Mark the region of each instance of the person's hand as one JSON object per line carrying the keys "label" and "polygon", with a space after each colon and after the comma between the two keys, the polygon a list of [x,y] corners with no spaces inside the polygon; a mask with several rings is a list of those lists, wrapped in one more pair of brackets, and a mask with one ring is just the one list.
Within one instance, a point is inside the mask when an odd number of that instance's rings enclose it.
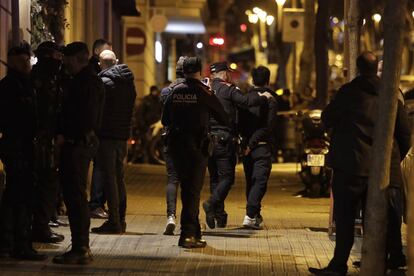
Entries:
{"label": "person's hand", "polygon": [[65,143],[65,139],[63,135],[57,135],[56,139],[55,140],[55,144],[59,146],[61,146]]}
{"label": "person's hand", "polygon": [[268,92],[261,92],[263,93],[258,93],[260,97],[261,96],[266,97],[268,99],[273,98],[272,94],[271,94]]}
{"label": "person's hand", "polygon": [[250,154],[251,150],[249,147],[247,147],[244,152],[244,156],[246,156]]}

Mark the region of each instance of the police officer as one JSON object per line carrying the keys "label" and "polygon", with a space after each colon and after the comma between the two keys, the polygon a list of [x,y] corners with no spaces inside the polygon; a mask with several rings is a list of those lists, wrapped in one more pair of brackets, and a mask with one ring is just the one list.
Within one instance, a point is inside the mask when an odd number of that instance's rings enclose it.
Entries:
{"label": "police officer", "polygon": [[[166,198],[167,208],[167,221],[165,230],[163,235],[174,235],[174,231],[176,227],[176,209],[177,189],[180,183],[177,173],[175,169],[171,158],[168,153],[167,147],[165,146],[164,152],[165,164],[166,162],[167,180]],[[183,69],[183,65],[184,61],[187,57],[181,56],[177,62],[176,67],[176,73],[177,79],[168,86],[162,89],[160,99],[161,104],[164,105],[167,99],[171,94],[174,88],[185,81]],[[164,138],[168,131],[168,127],[164,127],[163,132]]]}
{"label": "police officer", "polygon": [[199,208],[200,194],[207,164],[207,157],[210,151],[210,142],[208,138],[209,119],[211,114],[221,125],[227,125],[228,121],[227,116],[222,106],[211,90],[200,81],[201,65],[201,60],[197,57],[189,57],[184,61],[183,70],[186,78],[185,82],[178,85],[173,89],[172,93],[168,98],[165,104],[162,117],[162,124],[168,127],[167,147],[180,181],[181,185],[182,210],[181,215],[181,233],[178,245],[185,248],[198,248],[207,246],[205,240],[201,240],[201,231],[198,217],[199,213]]}
{"label": "police officer", "polygon": [[58,172],[59,150],[55,144],[55,139],[58,121],[58,117],[61,110],[62,93],[60,73],[63,57],[59,47],[55,42],[47,41],[40,44],[36,50],[36,54],[38,61],[34,67],[31,74],[36,97],[37,125],[35,149],[36,185],[36,195],[32,228],[32,240],[37,242],[54,243],[64,241],[64,236],[56,233],[51,230],[49,226],[49,222],[54,213],[57,202],[58,186]]}
{"label": "police officer", "polygon": [[[254,107],[251,107],[247,110],[240,110],[240,121],[239,128],[242,138],[244,149],[243,165],[245,173],[246,183],[246,197],[247,201],[246,208],[246,214],[242,225],[247,228],[260,229],[260,225],[263,221],[261,214],[261,201],[266,192],[268,179],[270,175],[272,164],[271,155],[271,146],[273,142],[275,125],[277,112],[277,106],[275,97],[272,97],[266,104]],[[254,87],[247,93],[252,94],[267,92],[274,94],[274,92],[267,87],[269,83],[270,75],[269,69],[263,66],[259,66],[253,70],[252,74]]]}
{"label": "police officer", "polygon": [[25,260],[45,260],[47,256],[36,252],[33,248],[30,237],[32,195],[34,190],[33,143],[35,132],[35,112],[34,95],[30,77],[31,65],[30,60],[31,54],[26,48],[16,47],[9,50],[8,55],[8,69],[6,77],[0,81],[0,127],[2,148],[1,157],[6,173],[6,185],[0,208],[0,257],[13,257]]}
{"label": "police officer", "polygon": [[207,225],[211,228],[215,228],[217,221],[217,227],[224,228],[227,223],[227,214],[224,209],[224,201],[227,196],[234,181],[235,176],[236,154],[237,128],[237,107],[246,108],[250,106],[257,106],[268,103],[266,97],[272,97],[268,92],[259,95],[258,93],[242,94],[240,90],[234,84],[230,83],[230,77],[229,73],[231,70],[226,62],[218,62],[210,65],[210,71],[212,75],[211,87],[227,114],[230,122],[229,126],[220,124],[212,117],[210,121],[211,131],[215,138],[215,142],[213,154],[209,159],[208,166],[210,177],[210,189],[211,195],[209,199],[203,203],[203,208],[206,213],[206,219]]}
{"label": "police officer", "polygon": [[67,45],[64,50],[64,64],[67,71],[72,77],[64,86],[64,93],[62,121],[58,143],[63,143],[61,165],[61,181],[63,189],[63,194],[68,213],[72,238],[72,249],[64,254],[54,257],[53,262],[63,264],[87,264],[91,262],[92,258],[89,246],[89,232],[90,220],[86,189],[89,164],[97,149],[98,141],[96,134],[100,124],[104,100],[104,87],[101,80],[88,64],[89,51],[86,44],[81,42],[74,42]]}

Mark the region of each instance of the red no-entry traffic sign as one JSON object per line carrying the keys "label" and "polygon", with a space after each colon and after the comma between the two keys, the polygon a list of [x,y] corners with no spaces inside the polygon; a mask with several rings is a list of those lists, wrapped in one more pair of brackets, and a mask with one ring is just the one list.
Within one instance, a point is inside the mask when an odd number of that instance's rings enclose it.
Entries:
{"label": "red no-entry traffic sign", "polygon": [[146,36],[143,30],[137,27],[132,27],[127,29],[126,34],[126,51],[127,55],[139,55],[143,53],[146,45]]}

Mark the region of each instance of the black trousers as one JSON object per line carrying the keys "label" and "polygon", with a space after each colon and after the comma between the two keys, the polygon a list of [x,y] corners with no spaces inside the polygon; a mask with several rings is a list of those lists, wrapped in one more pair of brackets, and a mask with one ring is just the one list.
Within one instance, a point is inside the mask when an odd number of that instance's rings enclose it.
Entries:
{"label": "black trousers", "polygon": [[72,238],[72,249],[76,250],[82,247],[89,247],[89,237],[90,217],[88,205],[86,189],[87,189],[87,180],[89,165],[96,149],[80,144],[65,144],[62,150],[61,173],[61,180],[63,191],[64,201],[66,205],[70,226]]}
{"label": "black trousers", "polygon": [[108,207],[109,211],[109,221],[115,224],[119,224],[125,220],[127,201],[125,180],[124,179],[124,159],[126,158],[127,150],[127,142],[123,140],[100,139],[100,144],[95,158],[93,171],[97,170],[101,177],[99,180],[103,182],[98,185],[102,185],[107,196]]}
{"label": "black trousers", "polygon": [[405,258],[403,251],[401,232],[402,218],[403,210],[402,204],[403,198],[401,188],[393,187],[388,187],[388,203],[389,201],[388,209],[387,238],[386,245],[386,249],[387,259],[392,260],[400,260]]}
{"label": "black trousers", "polygon": [[243,164],[245,173],[246,183],[246,196],[247,202],[246,209],[246,213],[250,218],[254,218],[255,216],[260,215],[261,209],[261,202],[266,192],[267,188],[268,181],[270,174],[272,165],[271,156],[271,151],[269,145],[260,145],[252,150],[249,155],[243,157]]}
{"label": "black trousers", "polygon": [[171,216],[172,215],[176,216],[176,209],[177,193],[178,187],[180,184],[179,178],[176,170],[174,166],[173,161],[166,147],[164,150],[164,155],[166,164],[167,178],[166,200],[167,206],[167,216]]}
{"label": "black trousers", "polygon": [[217,216],[219,217],[226,214],[224,204],[224,202],[231,188],[234,183],[235,177],[236,153],[236,146],[233,140],[233,137],[226,133],[220,133],[216,134],[217,140],[218,140],[214,146],[213,154],[208,161],[208,168],[210,176],[210,196],[209,200],[213,207]]}
{"label": "black trousers", "polygon": [[59,187],[59,177],[57,168],[40,168],[36,170],[36,178],[35,199],[35,203],[33,215],[33,219],[32,232],[35,234],[42,234],[49,235],[50,233],[49,221],[50,221],[56,211],[56,207],[58,195]]}
{"label": "black trousers", "polygon": [[356,213],[361,201],[364,209],[366,198],[368,177],[364,177],[352,175],[339,170],[334,170],[332,182],[332,187],[334,202],[334,215],[336,226],[336,241],[335,245],[334,256],[329,265],[329,267],[339,270],[347,270],[347,263],[354,241],[354,230]]}
{"label": "black trousers", "polygon": [[185,237],[194,236],[201,239],[201,231],[199,221],[199,211],[200,195],[207,165],[207,156],[202,151],[200,147],[200,142],[186,135],[175,135],[177,136],[170,137],[168,143],[168,151],[178,175],[181,187],[181,198],[182,202],[181,221],[181,237]]}
{"label": "black trousers", "polygon": [[[6,154],[2,159],[6,176],[6,182],[0,206],[0,251],[8,252],[26,250],[32,248],[31,241],[31,232],[30,234],[32,208],[33,204],[34,184],[33,149],[28,146],[29,148],[23,151],[19,149],[10,149],[10,153]],[[27,144],[31,144],[31,141],[27,141]]]}

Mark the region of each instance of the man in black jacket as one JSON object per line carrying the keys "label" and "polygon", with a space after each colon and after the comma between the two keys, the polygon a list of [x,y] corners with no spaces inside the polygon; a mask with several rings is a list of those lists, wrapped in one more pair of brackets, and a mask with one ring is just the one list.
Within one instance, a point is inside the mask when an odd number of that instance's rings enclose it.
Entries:
{"label": "man in black jacket", "polygon": [[259,106],[267,103],[266,97],[273,97],[267,92],[263,93],[253,93],[243,94],[238,87],[231,83],[229,73],[231,70],[226,62],[218,62],[210,65],[210,71],[212,75],[211,87],[229,117],[230,126],[220,124],[212,117],[210,123],[211,132],[215,137],[215,143],[213,153],[209,159],[208,166],[210,177],[210,198],[203,203],[203,208],[206,213],[206,222],[209,227],[213,229],[217,222],[217,227],[224,228],[227,224],[227,214],[224,207],[224,202],[234,182],[235,175],[236,155],[237,129],[237,107],[247,109],[248,107]]}
{"label": "man in black jacket", "polygon": [[124,162],[127,152],[127,140],[130,135],[132,114],[136,96],[133,74],[125,64],[117,65],[117,60],[115,54],[109,50],[104,50],[100,55],[100,63],[102,70],[98,75],[102,80],[105,86],[105,103],[102,118],[102,126],[98,133],[100,143],[94,163],[94,170],[99,170],[101,178],[108,204],[109,216],[108,220],[100,227],[92,228],[92,232],[99,233],[124,233],[126,229],[125,215],[126,215],[127,198],[124,177]]}
{"label": "man in black jacket", "polygon": [[267,92],[275,96],[267,102],[259,106],[251,107],[247,110],[240,110],[239,123],[239,130],[243,140],[242,143],[245,149],[243,160],[246,182],[246,197],[247,201],[246,210],[246,215],[243,221],[243,226],[247,228],[260,229],[260,225],[263,221],[261,214],[261,202],[266,192],[268,179],[270,175],[272,164],[271,155],[271,146],[274,141],[274,130],[276,121],[277,109],[276,96],[273,91],[267,88],[270,78],[270,70],[262,65],[252,70],[254,88],[248,92],[256,94],[260,93]]}
{"label": "man in black jacket", "polygon": [[[174,231],[176,227],[176,210],[177,190],[180,183],[177,173],[172,160],[168,152],[166,144],[164,146],[164,155],[167,174],[167,187],[166,192],[167,214],[167,221],[165,230],[163,234],[166,235],[174,235]],[[184,60],[188,57],[181,56],[177,62],[176,67],[176,75],[177,79],[167,87],[162,89],[160,97],[160,101],[163,106],[175,87],[180,84],[185,82],[185,79],[183,70],[183,66]],[[168,131],[168,127],[164,125],[163,131],[163,135],[164,139]]]}
{"label": "man in black jacket", "polygon": [[45,260],[47,256],[36,252],[33,248],[30,237],[31,217],[32,212],[31,207],[34,188],[34,168],[33,143],[36,125],[35,118],[35,100],[30,77],[31,66],[30,61],[30,53],[27,49],[16,47],[9,50],[8,55],[8,69],[6,77],[0,81],[0,132],[2,136],[0,140],[1,147],[0,156],[4,165],[6,176],[6,185],[0,207],[0,258],[13,257],[24,260]]}
{"label": "man in black jacket", "polygon": [[[309,271],[317,275],[347,275],[347,263],[354,239],[354,224],[356,211],[359,201],[365,203],[370,165],[371,165],[373,135],[378,113],[378,94],[380,83],[377,73],[378,60],[372,52],[365,52],[357,58],[357,65],[360,75],[350,82],[341,87],[336,96],[325,109],[322,114],[322,119],[326,127],[332,129],[331,144],[328,159],[328,163],[334,170],[332,185],[334,200],[334,214],[336,225],[336,242],[334,256],[327,267],[322,269],[310,268]],[[403,132],[401,118],[403,110],[399,107],[397,117],[395,133],[397,139]]]}
{"label": "man in black jacket", "polygon": [[91,262],[92,258],[89,246],[89,233],[90,219],[86,189],[89,164],[98,147],[98,139],[96,134],[100,126],[104,99],[104,87],[101,80],[88,65],[88,58],[89,54],[87,45],[81,42],[74,42],[67,45],[64,50],[64,61],[65,67],[72,78],[67,81],[64,86],[64,97],[60,133],[57,143],[62,144],[61,180],[64,199],[67,208],[72,238],[72,249],[64,254],[54,257],[53,262],[63,264],[87,264]]}
{"label": "man in black jacket", "polygon": [[201,60],[197,57],[191,57],[184,60],[183,68],[186,79],[186,82],[180,84],[175,87],[165,103],[162,115],[162,121],[163,125],[168,127],[167,148],[172,160],[174,166],[177,172],[181,187],[182,210],[181,215],[181,233],[178,245],[185,248],[198,248],[207,246],[205,240],[201,240],[201,231],[199,221],[199,201],[207,164],[207,158],[210,152],[210,142],[208,137],[209,119],[211,114],[219,123],[224,125],[228,125],[228,118],[222,106],[211,90],[200,81],[201,67]]}
{"label": "man in black jacket", "polygon": [[36,101],[37,125],[35,151],[36,177],[36,197],[33,217],[32,234],[32,240],[37,242],[54,243],[64,241],[64,236],[56,233],[50,229],[49,222],[54,214],[57,202],[59,184],[58,179],[58,171],[60,158],[59,153],[59,149],[55,144],[55,140],[58,123],[58,118],[61,112],[62,102],[62,97],[61,68],[63,56],[58,45],[51,41],[47,41],[40,44],[36,50],[36,54],[38,61],[33,68],[31,75],[36,96]]}

